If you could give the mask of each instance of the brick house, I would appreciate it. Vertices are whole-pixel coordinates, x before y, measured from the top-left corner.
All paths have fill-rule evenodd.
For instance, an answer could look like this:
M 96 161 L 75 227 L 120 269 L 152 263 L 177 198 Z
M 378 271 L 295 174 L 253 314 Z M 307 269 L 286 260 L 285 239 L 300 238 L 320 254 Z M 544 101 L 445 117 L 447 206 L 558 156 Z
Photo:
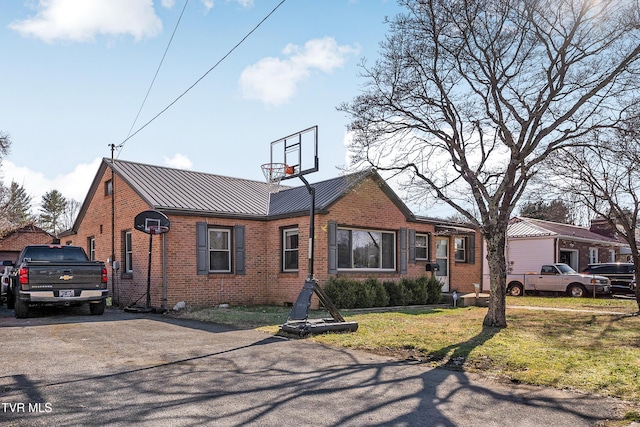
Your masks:
M 0 239 L 0 261 L 8 260 L 15 261 L 22 250 L 26 245 L 37 244 L 48 244 L 54 242 L 55 236 L 32 224 L 30 224 L 6 232 Z
M 170 219 L 170 232 L 152 237 L 151 306 L 171 307 L 181 300 L 196 307 L 222 304 L 263 304 L 282 305 L 294 302 L 307 276 L 310 196 L 305 186 L 286 187 L 269 196 L 267 183 L 197 172 L 104 158 L 101 164 L 73 227 L 61 235 L 61 242 L 85 247 L 92 258 L 109 262 L 116 259 L 110 272 L 110 284 L 115 300 L 124 305 L 132 303 L 146 295 L 150 235 L 134 229 L 134 217 L 144 210 L 157 210 Z M 373 169 L 311 184 L 316 194 L 314 276 L 321 285 L 332 275 L 387 280 L 424 275 L 427 264 L 440 264 L 437 273 L 444 283 L 443 291 L 472 292 L 482 275 L 481 248 L 479 233 L 456 223 L 414 215 Z

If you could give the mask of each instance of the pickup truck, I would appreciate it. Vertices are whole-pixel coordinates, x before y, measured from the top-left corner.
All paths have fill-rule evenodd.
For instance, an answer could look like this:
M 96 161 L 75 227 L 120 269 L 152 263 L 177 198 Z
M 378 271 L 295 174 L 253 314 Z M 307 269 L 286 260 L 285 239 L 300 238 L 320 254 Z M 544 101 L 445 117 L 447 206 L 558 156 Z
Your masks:
M 30 306 L 43 305 L 60 305 L 65 306 L 89 303 L 90 311 L 92 315 L 100 315 L 104 314 L 106 299 L 108 294 L 107 283 L 107 270 L 103 262 L 89 260 L 83 248 L 69 245 L 49 244 L 51 245 L 28 245 L 20 253 L 9 275 L 9 283 L 7 291 L 7 307 L 15 309 L 15 317 L 20 318 L 28 317 Z
M 611 290 L 610 280 L 606 277 L 602 276 L 582 274 L 578 273 L 566 264 L 560 263 L 542 265 L 539 272 L 532 272 L 519 275 L 515 274 L 511 274 L 507 275 L 507 295 L 515 296 L 519 296 L 523 295 L 525 291 L 534 293 L 543 292 L 565 293 L 570 296 L 575 297 L 580 297 L 593 295 L 595 290 L 595 294 L 609 294 Z

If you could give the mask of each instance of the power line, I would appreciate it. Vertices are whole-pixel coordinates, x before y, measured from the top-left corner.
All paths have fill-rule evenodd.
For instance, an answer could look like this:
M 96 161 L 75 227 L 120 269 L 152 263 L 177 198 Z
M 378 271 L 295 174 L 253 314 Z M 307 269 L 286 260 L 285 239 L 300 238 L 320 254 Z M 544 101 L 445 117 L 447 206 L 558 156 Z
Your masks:
M 122 148 L 127 141 L 136 135 L 150 124 L 171 107 L 192 89 L 229 56 L 250 36 L 268 19 L 273 15 L 276 11 L 286 0 L 282 0 L 279 4 L 275 6 L 273 10 L 266 15 L 254 28 L 250 31 L 219 60 L 208 70 L 181 94 L 163 109 L 133 133 L 131 134 L 118 145 L 117 148 Z
M 131 133 L 135 125 L 144 106 L 152 88 L 161 68 L 170 46 L 175 35 L 184 13 L 187 6 L 189 0 L 185 0 L 184 5 L 169 41 L 153 78 L 145 96 L 141 105 L 133 122 L 127 135 L 128 137 Z

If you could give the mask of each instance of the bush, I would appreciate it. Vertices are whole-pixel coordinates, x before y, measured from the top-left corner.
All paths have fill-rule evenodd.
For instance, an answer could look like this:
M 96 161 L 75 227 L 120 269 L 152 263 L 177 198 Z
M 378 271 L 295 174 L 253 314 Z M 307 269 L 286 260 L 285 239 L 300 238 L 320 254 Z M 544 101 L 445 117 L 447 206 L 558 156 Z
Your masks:
M 405 287 L 400 282 L 392 281 L 384 281 L 383 285 L 388 295 L 389 299 L 388 306 L 402 306 L 407 304 L 408 298 L 407 291 Z
M 381 282 L 375 278 L 369 278 L 364 281 L 346 278 L 338 278 L 332 276 L 323 286 L 324 291 L 338 309 L 342 309 L 418 305 L 438 303 L 441 297 L 442 284 L 434 277 L 423 276 L 416 279 L 403 278 L 398 281 L 387 281 Z
M 389 297 L 384 286 L 382 282 L 375 278 L 368 278 L 364 283 L 365 286 L 371 289 L 372 301 L 371 307 L 387 307 L 389 304 Z
M 323 287 L 323 289 L 334 305 L 338 308 L 353 308 L 355 304 L 357 297 L 356 293 L 357 289 L 352 280 L 342 278 L 330 277 Z
M 410 305 L 423 305 L 427 303 L 428 297 L 427 290 L 426 276 L 416 279 L 407 279 L 405 278 L 401 279 L 401 283 L 404 285 L 407 290 L 407 292 L 410 296 L 407 303 Z
M 432 276 L 427 279 L 426 276 L 422 276 L 426 279 L 426 283 L 427 297 L 426 304 L 435 304 L 440 302 L 441 298 L 443 284 L 439 281 L 436 277 Z

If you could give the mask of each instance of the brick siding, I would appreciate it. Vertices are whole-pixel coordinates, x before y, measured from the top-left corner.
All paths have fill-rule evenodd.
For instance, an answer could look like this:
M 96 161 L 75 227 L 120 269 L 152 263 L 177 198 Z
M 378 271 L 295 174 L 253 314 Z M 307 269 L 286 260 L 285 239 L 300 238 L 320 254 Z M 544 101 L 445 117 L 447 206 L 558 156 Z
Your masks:
M 266 221 L 262 218 L 250 219 L 231 219 L 189 215 L 168 215 L 172 226 L 167 234 L 153 236 L 150 289 L 152 306 L 172 308 L 180 300 L 192 306 L 210 306 L 220 304 L 264 304 L 281 305 L 294 302 L 307 276 L 309 225 L 308 215 Z M 314 276 L 321 285 L 328 279 L 328 222 L 333 221 L 344 227 L 394 231 L 399 245 L 399 229 L 404 228 L 414 229 L 419 233 L 428 233 L 433 237 L 435 225 L 422 222 L 408 222 L 404 215 L 371 177 L 365 179 L 331 206 L 328 212 L 317 214 L 315 220 L 315 247 Z M 149 235 L 134 229 L 133 222 L 136 214 L 152 208 L 116 174 L 114 189 L 115 199 L 115 260 L 123 261 L 123 232 L 132 230 L 133 262 L 133 274 L 125 275 L 120 271 L 116 276 L 109 268 L 109 286 L 112 291 L 115 283 L 115 295 L 120 305 L 129 305 L 140 299 L 138 304 L 144 304 L 147 281 Z M 210 226 L 233 227 L 237 225 L 245 225 L 245 260 L 246 274 L 224 273 L 197 274 L 196 257 L 196 222 L 206 222 Z M 106 261 L 111 256 L 111 196 L 104 193 L 105 183 L 112 178 L 108 167 L 96 189 L 75 234 L 64 238 L 63 242 L 83 246 L 87 251 L 89 238 L 95 238 L 96 259 Z M 480 281 L 482 264 L 481 259 L 481 239 L 477 236 L 475 263 L 454 263 L 453 240 L 451 236 L 450 243 L 450 277 L 451 289 L 467 292 L 473 291 L 473 284 Z M 282 272 L 282 228 L 298 227 L 299 233 L 299 268 L 297 272 Z M 399 267 L 396 272 L 338 273 L 363 279 L 374 275 L 383 280 L 400 278 Z M 426 260 L 408 265 L 407 277 L 418 277 L 425 274 Z M 163 244 L 166 249 L 166 265 L 167 301 L 162 301 L 163 275 Z M 432 262 L 435 252 L 435 239 L 430 238 Z M 400 251 L 397 246 L 396 261 L 399 265 Z

